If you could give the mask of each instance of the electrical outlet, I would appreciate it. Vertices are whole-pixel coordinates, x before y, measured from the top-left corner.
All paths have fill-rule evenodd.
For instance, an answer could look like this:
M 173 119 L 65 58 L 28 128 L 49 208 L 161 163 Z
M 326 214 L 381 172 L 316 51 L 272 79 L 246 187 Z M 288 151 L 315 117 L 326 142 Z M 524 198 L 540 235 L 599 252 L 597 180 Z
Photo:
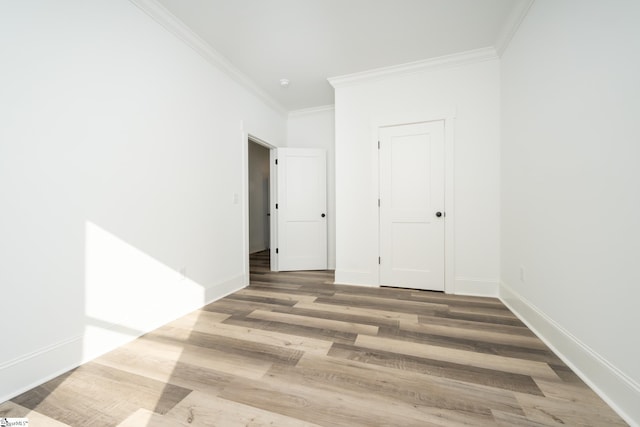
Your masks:
M 525 270 L 524 266 L 520 266 L 520 281 L 523 283 L 525 283 L 526 279 Z

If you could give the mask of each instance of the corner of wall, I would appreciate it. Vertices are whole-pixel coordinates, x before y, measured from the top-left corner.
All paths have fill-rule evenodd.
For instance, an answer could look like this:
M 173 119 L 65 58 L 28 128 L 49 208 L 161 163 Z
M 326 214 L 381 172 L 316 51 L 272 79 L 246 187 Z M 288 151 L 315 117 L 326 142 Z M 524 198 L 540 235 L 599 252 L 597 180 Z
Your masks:
M 499 287 L 499 297 L 506 306 L 536 334 L 561 359 L 614 410 L 628 423 L 633 426 L 640 426 L 640 406 L 636 403 L 640 402 L 640 386 L 613 365 L 566 330 L 529 301 L 520 295 L 506 283 L 502 282 Z
M 524 0 L 521 4 L 515 3 L 513 9 L 495 43 L 496 53 L 501 57 L 508 47 L 512 39 L 528 13 L 535 0 Z

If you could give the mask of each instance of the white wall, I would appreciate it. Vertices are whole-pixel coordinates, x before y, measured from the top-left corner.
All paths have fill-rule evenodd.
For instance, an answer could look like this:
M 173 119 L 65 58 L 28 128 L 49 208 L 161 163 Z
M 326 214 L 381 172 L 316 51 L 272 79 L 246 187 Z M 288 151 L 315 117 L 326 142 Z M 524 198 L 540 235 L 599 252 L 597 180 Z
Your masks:
M 328 244 L 328 269 L 335 269 L 335 161 L 334 157 L 335 139 L 335 110 L 329 106 L 321 108 L 295 111 L 289 114 L 287 129 L 287 146 L 297 148 L 318 148 L 325 149 L 327 154 L 327 208 Z
M 600 391 L 614 401 L 615 406 L 640 425 L 640 311 L 637 306 L 640 299 L 640 122 L 640 3 L 636 1 L 600 1 L 564 0 L 551 2 L 536 1 L 502 59 L 502 263 L 503 297 L 518 310 Z M 521 265 L 525 269 L 524 281 L 520 275 Z
M 269 203 L 270 187 L 270 156 L 269 149 L 256 143 L 248 142 L 249 170 L 249 179 L 248 183 L 249 187 L 249 252 L 252 253 L 262 251 L 269 248 L 269 227 L 270 219 L 267 215 L 270 211 Z
M 0 102 L 0 282 L 2 309 L 0 361 L 0 401 L 121 343 L 243 285 L 244 251 L 241 195 L 244 185 L 242 124 L 255 135 L 276 145 L 285 143 L 286 118 L 265 105 L 126 0 L 44 1 L 4 2 L 0 16 L 1 97 Z
M 423 112 L 457 111 L 454 126 L 455 212 L 447 217 L 455 220 L 455 281 L 456 293 L 496 294 L 499 278 L 499 61 L 495 58 L 470 64 L 428 70 L 339 85 L 336 90 L 336 282 L 378 285 L 378 217 L 376 184 L 377 152 L 372 127 L 374 122 L 384 117 Z

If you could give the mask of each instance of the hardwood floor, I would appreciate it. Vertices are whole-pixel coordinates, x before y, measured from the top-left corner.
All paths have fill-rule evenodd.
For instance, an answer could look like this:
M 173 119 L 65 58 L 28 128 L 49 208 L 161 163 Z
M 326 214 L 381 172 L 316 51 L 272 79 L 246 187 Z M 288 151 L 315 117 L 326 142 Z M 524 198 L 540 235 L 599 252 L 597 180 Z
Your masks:
M 353 287 L 332 285 L 333 272 L 306 272 L 270 273 L 265 253 L 252 256 L 251 286 L 192 313 L 76 369 L 0 405 L 0 417 L 28 417 L 32 426 L 350 426 L 449 426 L 462 425 L 543 426 L 570 425 L 609 426 L 626 424 L 498 300 L 402 289 Z

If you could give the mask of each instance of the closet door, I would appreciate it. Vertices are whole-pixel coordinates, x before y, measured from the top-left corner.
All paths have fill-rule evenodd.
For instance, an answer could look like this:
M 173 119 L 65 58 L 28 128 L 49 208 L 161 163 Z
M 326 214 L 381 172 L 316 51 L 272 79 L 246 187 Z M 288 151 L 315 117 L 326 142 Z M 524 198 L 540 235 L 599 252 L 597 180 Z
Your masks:
M 379 157 L 380 165 L 380 285 L 444 291 L 444 220 L 444 121 L 429 122 L 379 128 L 380 144 Z

